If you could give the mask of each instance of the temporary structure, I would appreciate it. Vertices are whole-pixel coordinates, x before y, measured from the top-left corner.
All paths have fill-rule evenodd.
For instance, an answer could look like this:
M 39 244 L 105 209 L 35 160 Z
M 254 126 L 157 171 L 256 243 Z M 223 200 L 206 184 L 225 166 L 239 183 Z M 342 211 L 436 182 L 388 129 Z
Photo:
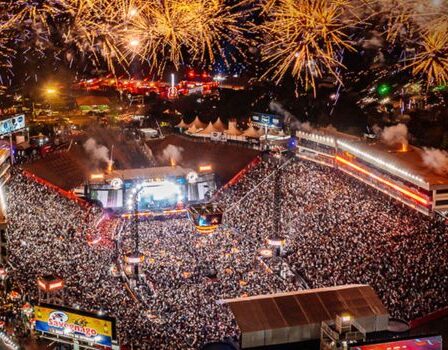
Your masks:
M 214 127 L 216 131 L 220 132 L 224 132 L 227 129 L 225 125 L 219 117 L 218 118 L 213 124 L 213 128 Z
M 199 134 L 204 135 L 208 135 L 212 133 L 212 132 L 216 132 L 219 130 L 216 130 L 211 122 L 210 122 L 207 127 L 203 130 L 199 132 Z
M 188 128 L 187 132 L 191 134 L 194 134 L 198 132 L 198 130 L 194 124 L 190 124 L 192 125 Z
M 191 126 L 190 125 L 185 123 L 183 119 L 181 119 L 180 123 L 175 126 L 178 128 L 187 129 Z
M 237 128 L 236 123 L 236 121 L 229 121 L 228 130 L 225 130 L 225 133 L 228 135 L 235 136 L 239 136 L 243 133 Z
M 253 126 L 252 127 L 251 125 L 248 129 L 243 132 L 243 135 L 247 137 L 254 138 L 258 138 L 264 133 L 260 130 L 255 129 Z
M 198 116 L 197 116 L 193 122 L 190 124 L 193 125 L 199 130 L 200 129 L 204 129 L 207 125 L 200 120 Z

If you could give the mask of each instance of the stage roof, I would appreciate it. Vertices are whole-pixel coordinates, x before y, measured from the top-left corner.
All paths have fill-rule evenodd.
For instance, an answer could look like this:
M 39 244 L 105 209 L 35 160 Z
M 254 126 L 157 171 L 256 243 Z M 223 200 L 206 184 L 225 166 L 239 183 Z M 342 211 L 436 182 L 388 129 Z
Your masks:
M 143 179 L 152 179 L 170 177 L 184 177 L 193 170 L 185 168 L 178 166 L 165 166 L 161 167 L 141 168 L 133 169 L 113 170 L 110 174 L 105 174 L 103 179 L 94 180 L 90 180 L 90 183 L 102 182 L 116 178 L 121 178 L 122 180 Z
M 384 315 L 389 314 L 373 289 L 367 285 L 346 285 L 341 286 L 274 294 L 224 300 L 229 306 L 235 317 L 241 332 L 252 332 L 313 324 L 335 319 L 338 314 L 347 313 L 355 318 Z

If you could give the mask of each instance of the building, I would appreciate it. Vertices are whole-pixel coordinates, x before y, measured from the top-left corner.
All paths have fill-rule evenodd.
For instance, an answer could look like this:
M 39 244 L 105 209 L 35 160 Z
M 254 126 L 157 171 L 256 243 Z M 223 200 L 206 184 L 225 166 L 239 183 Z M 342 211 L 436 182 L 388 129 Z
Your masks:
M 88 95 L 90 96 L 81 96 L 76 98 L 76 102 L 78 107 L 84 115 L 90 112 L 95 113 L 106 113 L 110 111 L 111 103 L 108 97 L 100 96 Z
M 388 312 L 373 289 L 367 285 L 346 285 L 340 286 L 306 290 L 225 300 L 222 302 L 228 304 L 235 317 L 241 332 L 241 348 L 248 348 L 307 341 L 320 339 L 322 322 L 331 322 L 339 315 L 348 315 L 360 325 L 366 333 L 377 332 L 387 330 L 389 317 Z
M 432 169 L 424 163 L 425 150 L 406 144 L 388 145 L 375 138 L 359 138 L 342 133 L 323 130 L 324 131 L 311 132 L 297 131 L 297 156 L 306 159 L 339 169 L 349 175 L 373 187 L 391 197 L 427 215 L 438 213 L 445 216 L 448 209 L 448 177 Z

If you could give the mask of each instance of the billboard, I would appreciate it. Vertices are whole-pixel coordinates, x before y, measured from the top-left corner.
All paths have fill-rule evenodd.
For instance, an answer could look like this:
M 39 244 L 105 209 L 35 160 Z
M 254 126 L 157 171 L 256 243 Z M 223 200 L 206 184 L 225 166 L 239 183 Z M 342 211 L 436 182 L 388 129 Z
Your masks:
M 115 319 L 86 312 L 47 304 L 43 304 L 34 306 L 35 326 L 35 330 L 45 333 L 62 336 L 107 347 L 112 347 L 112 340 L 116 340 Z
M 251 118 L 252 123 L 258 126 L 263 127 L 278 129 L 280 129 L 283 127 L 283 123 L 280 116 L 276 115 L 267 114 L 261 113 L 253 113 L 252 117 Z
M 14 117 L 0 121 L 0 136 L 12 133 L 20 130 L 25 128 L 25 115 L 21 114 Z
M 430 337 L 426 337 L 401 340 L 390 342 L 364 345 L 351 347 L 350 350 L 442 350 L 442 336 L 432 336 Z

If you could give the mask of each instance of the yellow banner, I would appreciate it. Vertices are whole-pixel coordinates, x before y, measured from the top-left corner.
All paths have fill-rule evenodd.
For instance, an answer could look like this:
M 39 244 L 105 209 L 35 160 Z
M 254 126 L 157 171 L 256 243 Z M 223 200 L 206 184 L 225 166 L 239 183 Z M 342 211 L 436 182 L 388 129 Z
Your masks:
M 79 339 L 91 341 L 104 346 L 111 346 L 112 338 L 112 322 L 110 321 L 75 313 L 60 309 L 41 306 L 34 306 L 34 312 L 36 323 L 36 330 L 48 333 L 58 334 Z

